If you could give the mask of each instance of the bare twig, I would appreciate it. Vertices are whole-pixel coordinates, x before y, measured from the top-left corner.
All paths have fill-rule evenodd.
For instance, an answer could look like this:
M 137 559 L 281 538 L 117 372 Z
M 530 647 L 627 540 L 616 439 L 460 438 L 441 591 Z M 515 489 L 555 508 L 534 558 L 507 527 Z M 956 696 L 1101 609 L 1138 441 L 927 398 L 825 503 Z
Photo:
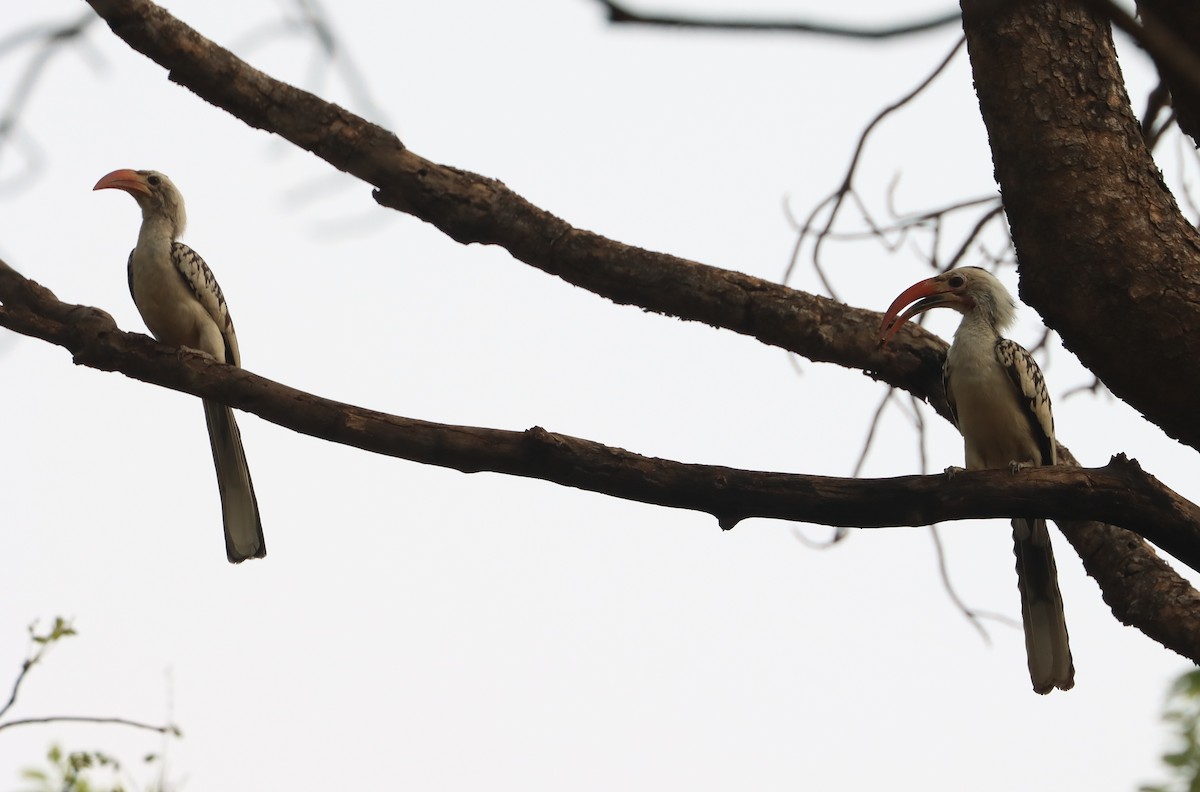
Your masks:
M 1104 390 L 1104 385 L 1100 379 L 1096 376 L 1091 383 L 1083 384 L 1067 390 L 1063 392 L 1060 398 L 1064 400 L 1073 396 L 1084 393 L 1098 394 Z
M 961 265 L 972 244 L 979 238 L 989 224 L 998 217 L 1003 216 L 1003 207 L 998 197 L 994 197 L 989 200 L 993 205 L 984 212 L 977 220 L 975 224 L 962 241 L 959 247 L 951 257 L 944 264 L 940 271 L 946 271 Z
M 795 20 L 704 19 L 697 17 L 650 14 L 632 11 L 623 4 L 610 0 L 598 0 L 608 11 L 609 21 L 614 23 L 745 31 L 796 33 L 804 33 L 838 37 L 876 40 L 904 36 L 949 26 L 960 22 L 959 11 L 950 11 L 923 19 L 873 27 L 850 26 L 827 22 Z
M 970 608 L 956 590 L 950 578 L 946 554 L 941 538 L 939 524 L 935 523 L 929 526 L 930 535 L 934 544 L 936 561 L 944 590 L 954 606 L 960 611 L 969 624 L 977 630 L 986 644 L 990 644 L 990 636 L 981 621 L 984 617 L 1013 623 L 1002 615 Z M 923 475 L 929 473 L 927 441 L 927 432 L 921 403 L 909 394 L 909 399 L 916 424 L 916 429 L 920 466 L 920 471 Z
M 172 736 L 182 736 L 179 728 L 171 724 L 163 725 L 157 725 L 116 717 L 60 716 L 46 716 L 13 720 L 0 724 L 0 730 L 24 725 L 54 723 L 77 723 L 110 724 L 122 725 Z
M 70 21 L 57 25 L 40 24 L 19 30 L 0 40 L 0 59 L 15 54 L 27 45 L 33 45 L 33 51 L 14 87 L 0 111 L 0 156 L 13 141 L 23 141 L 26 166 L 9 181 L 20 182 L 40 169 L 41 153 L 31 139 L 18 137 L 21 115 L 29 98 L 32 94 L 52 57 L 62 51 L 65 44 L 72 41 L 81 41 L 84 30 L 95 21 L 95 14 L 85 12 Z
M 1148 94 L 1146 107 L 1141 120 L 1141 130 L 1147 146 L 1151 151 L 1155 148 L 1163 133 L 1173 119 L 1173 115 L 1170 111 L 1170 92 L 1165 80 L 1160 80 L 1154 89 Z M 1160 124 L 1156 123 L 1159 117 L 1165 111 L 1168 117 Z
M 36 623 L 29 627 L 30 638 L 36 649 L 30 652 L 15 680 L 8 701 L 0 710 L 1 719 L 15 703 L 19 689 L 31 669 L 41 661 L 50 647 L 62 639 L 76 634 L 71 624 L 58 616 L 49 631 L 40 635 L 36 631 Z M 37 724 L 70 722 L 81 723 L 114 724 L 154 731 L 166 735 L 180 736 L 180 730 L 172 724 L 160 726 L 117 717 L 65 716 L 42 716 L 10 720 L 0 723 L 0 731 L 18 726 Z
M 860 476 L 873 443 L 884 411 L 895 393 L 895 389 L 888 388 L 873 414 L 869 423 L 867 435 L 851 476 L 855 478 Z
M 1160 68 L 1164 67 L 1184 82 L 1189 91 L 1200 95 L 1200 57 L 1185 40 L 1145 7 L 1139 7 L 1141 22 L 1113 0 L 1081 0 L 1081 2 L 1104 15 L 1118 28 L 1131 37 L 1151 55 Z
M 817 205 L 800 227 L 791 260 L 784 272 L 783 282 L 788 283 L 797 264 L 801 248 L 810 234 L 815 236 L 811 261 L 828 293 L 836 299 L 834 291 L 820 264 L 820 253 L 823 242 L 835 223 L 843 202 L 853 190 L 853 180 L 867 142 L 874 129 L 889 115 L 905 106 L 921 93 L 946 69 L 965 43 L 965 39 L 960 38 L 952 49 L 923 81 L 907 94 L 884 108 L 869 122 L 860 135 L 843 180 L 837 189 Z M 830 207 L 824 223 L 816 230 L 818 214 Z
M 985 644 L 991 645 L 990 635 L 982 622 L 985 618 L 1000 622 L 1012 627 L 1021 627 L 1020 623 L 1004 614 L 988 611 L 982 611 L 971 608 L 961 599 L 950 580 L 946 554 L 937 525 L 930 526 L 931 537 L 935 547 L 935 551 L 939 573 L 945 590 L 954 605 L 964 616 L 972 627 L 979 633 Z
M 31 649 L 23 663 L 21 669 L 14 681 L 8 700 L 0 710 L 0 717 L 4 716 L 15 704 L 21 685 L 32 668 L 42 660 L 45 655 L 53 645 L 63 638 L 75 635 L 75 631 L 67 621 L 58 616 L 48 632 L 44 634 L 36 633 L 37 623 L 31 624 L 28 629 L 30 635 Z

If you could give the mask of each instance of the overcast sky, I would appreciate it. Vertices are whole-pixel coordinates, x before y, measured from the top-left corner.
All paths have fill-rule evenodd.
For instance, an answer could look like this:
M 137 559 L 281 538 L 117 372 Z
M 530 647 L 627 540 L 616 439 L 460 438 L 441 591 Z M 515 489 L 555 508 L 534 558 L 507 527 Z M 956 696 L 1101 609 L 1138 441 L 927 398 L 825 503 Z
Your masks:
M 730 789 L 1127 790 L 1159 778 L 1160 706 L 1169 681 L 1190 664 L 1115 621 L 1067 544 L 1054 534 L 1078 681 L 1075 690 L 1039 697 L 1030 690 L 1020 629 L 989 620 L 986 644 L 946 596 L 927 528 L 855 531 L 833 551 L 810 550 L 787 523 L 752 519 L 726 534 L 706 515 L 623 502 L 535 481 L 436 469 L 320 442 L 243 414 L 239 417 L 261 509 L 269 556 L 234 567 L 225 562 L 218 495 L 198 399 L 74 365 L 64 349 L 1 332 L 4 546 L 0 556 L 0 690 L 20 669 L 29 622 L 69 616 L 79 631 L 28 678 L 10 718 L 72 713 L 179 723 L 179 741 L 113 727 L 36 726 L 0 732 L 0 790 L 19 789 L 18 770 L 41 764 L 47 745 L 104 750 L 135 766 L 142 753 L 166 750 L 168 783 L 187 790 L 342 789 Z M 103 307 L 127 330 L 145 331 L 126 289 L 125 261 L 141 220 L 129 196 L 90 188 L 115 167 L 166 171 L 188 199 L 188 242 L 210 263 L 228 297 L 247 369 L 306 391 L 407 417 L 519 430 L 535 425 L 657 457 L 765 470 L 849 476 L 883 388 L 859 373 L 801 362 L 746 337 L 615 305 L 524 265 L 497 248 L 462 247 L 422 222 L 376 206 L 367 186 L 200 101 L 98 24 L 53 59 L 23 111 L 15 141 L 0 151 L 0 258 L 68 300 Z M 863 124 L 922 79 L 955 43 L 954 28 L 891 43 L 610 28 L 591 0 L 331 2 L 332 23 L 370 98 L 318 59 L 313 38 L 278 27 L 291 4 L 176 1 L 170 11 L 257 66 L 391 127 L 418 155 L 490 176 L 578 226 L 633 244 L 778 281 L 796 240 L 784 206 L 802 215 L 836 185 Z M 863 190 L 879 206 L 897 173 L 896 206 L 908 212 L 996 190 L 965 54 L 917 105 L 881 128 L 863 163 Z M 1058 436 L 1088 465 L 1123 450 L 1188 498 L 1199 498 L 1194 458 L 1113 398 L 1085 395 L 1056 400 Z M 951 578 L 969 606 L 1020 619 L 1009 525 L 997 520 L 943 526 Z M 831 249 L 828 268 L 843 300 L 878 310 L 925 273 L 910 245 L 893 257 L 874 244 Z M 920 471 L 911 421 L 889 411 L 865 475 L 901 475 Z M 6 7 L 0 37 L 37 21 L 68 20 L 86 8 L 71 0 Z M 843 21 L 924 16 L 943 4 L 851 3 L 836 8 Z M 930 470 L 963 462 L 955 429 L 934 417 L 927 436 Z M 1055 398 L 1091 379 L 1061 348 L 1042 361 Z M 0 101 L 8 101 L 32 53 L 20 49 L 0 59 Z M 1126 62 L 1139 108 L 1150 78 L 1136 53 Z M 1042 325 L 1023 307 L 1016 340 L 1034 344 Z M 751 8 L 746 3 L 659 1 L 654 8 Z M 803 4 L 757 0 L 753 9 L 802 12 Z M 933 316 L 929 326 L 948 337 L 955 317 Z M 793 285 L 817 291 L 816 278 L 802 266 Z M 829 529 L 801 526 L 815 540 Z

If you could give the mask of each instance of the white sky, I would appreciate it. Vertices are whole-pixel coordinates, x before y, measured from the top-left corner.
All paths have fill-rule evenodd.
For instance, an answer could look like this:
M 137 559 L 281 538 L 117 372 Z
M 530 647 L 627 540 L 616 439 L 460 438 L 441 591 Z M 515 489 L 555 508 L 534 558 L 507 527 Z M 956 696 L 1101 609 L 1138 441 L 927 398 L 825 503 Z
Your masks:
M 225 563 L 217 491 L 198 400 L 73 365 L 65 350 L 1 333 L 4 548 L 0 556 L 0 690 L 19 669 L 30 621 L 68 615 L 80 631 L 29 678 L 10 717 L 80 713 L 179 723 L 186 738 L 167 743 L 168 780 L 182 789 L 730 789 L 1127 790 L 1160 777 L 1160 706 L 1168 682 L 1189 664 L 1115 621 L 1065 541 L 1057 552 L 1077 670 L 1076 690 L 1040 698 L 1029 689 L 1021 631 L 992 622 L 986 646 L 945 596 L 926 529 L 858 531 L 833 552 L 809 550 L 786 523 L 756 520 L 722 534 L 711 517 L 614 500 L 534 481 L 430 468 L 314 441 L 245 414 L 240 421 L 263 516 L 269 557 L 235 567 Z M 422 222 L 376 207 L 366 186 L 199 101 L 99 25 L 55 59 L 22 116 L 21 136 L 43 159 L 31 176 L 12 148 L 0 152 L 0 257 L 68 300 L 104 307 L 128 330 L 144 330 L 127 292 L 124 265 L 140 219 L 127 195 L 90 192 L 99 176 L 121 166 L 168 172 L 189 200 L 188 242 L 208 260 L 228 296 L 247 369 L 314 393 L 412 417 L 517 430 L 537 425 L 655 456 L 768 470 L 849 475 L 882 388 L 857 373 L 808 363 L 798 377 L 783 352 L 730 333 L 617 306 L 516 262 L 501 249 L 459 246 Z M 837 183 L 859 130 L 878 108 L 907 91 L 952 47 L 953 29 L 883 46 L 808 38 L 609 29 L 589 0 L 383 4 L 344 0 L 331 13 L 383 116 L 417 154 L 498 178 L 545 209 L 612 238 L 775 280 L 783 273 L 794 238 L 781 206 L 803 213 Z M 865 192 L 876 200 L 899 171 L 898 204 L 913 210 L 995 190 L 964 54 L 914 111 L 883 127 L 864 164 Z M 1056 403 L 1059 437 L 1090 465 L 1122 450 L 1193 500 L 1195 458 L 1112 398 L 1083 396 Z M 278 18 L 284 3 L 223 4 L 180 0 L 170 10 L 261 68 L 368 114 L 332 73 L 317 78 L 310 39 L 248 39 Z M 971 606 L 1019 618 L 1009 527 L 996 520 L 944 527 L 953 581 Z M 41 764 L 47 745 L 106 750 L 136 767 L 140 754 L 164 749 L 160 738 L 115 727 L 34 726 L 0 733 L 0 790 L 19 789 L 18 769 Z M 831 251 L 830 268 L 849 302 L 879 309 L 923 273 L 911 255 L 892 258 L 870 245 Z M 911 427 L 891 412 L 868 475 L 918 472 Z M 46 0 L 7 7 L 0 35 L 34 21 L 71 18 L 82 3 Z M 936 419 L 929 438 L 932 469 L 961 463 L 960 439 Z M 1056 395 L 1089 379 L 1061 350 L 1047 368 Z M 0 59 L 0 97 L 9 95 L 25 60 Z M 1036 315 L 1024 308 L 1018 341 L 1038 339 Z M 853 4 L 838 13 L 878 21 L 877 5 Z M 943 9 L 931 3 L 887 11 L 899 17 Z M 954 327 L 950 315 L 931 322 L 944 335 Z M 818 288 L 804 268 L 794 285 Z

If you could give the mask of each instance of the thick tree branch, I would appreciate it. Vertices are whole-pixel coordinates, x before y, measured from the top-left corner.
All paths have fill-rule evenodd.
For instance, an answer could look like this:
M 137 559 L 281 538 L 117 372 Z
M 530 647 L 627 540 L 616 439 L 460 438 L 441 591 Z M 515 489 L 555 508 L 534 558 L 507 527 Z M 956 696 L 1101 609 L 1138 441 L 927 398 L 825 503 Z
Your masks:
M 1116 394 L 1172 436 L 1200 449 L 1200 418 L 1193 395 L 1200 391 L 1200 340 L 1200 235 L 1182 216 L 1147 149 L 1123 85 L 1109 26 L 1078 3 L 996 3 L 992 0 L 963 0 L 964 21 L 977 91 L 1021 268 L 1021 293 L 1070 348 Z M 1113 327 L 1116 332 L 1096 332 L 1097 326 Z
M 253 127 L 270 130 L 378 188 L 374 195 L 380 203 L 423 219 L 461 243 L 499 244 L 521 261 L 613 301 L 738 332 L 819 362 L 832 361 L 877 374 L 883 380 L 937 403 L 940 399 L 940 363 L 945 344 L 928 334 L 906 333 L 901 342 L 880 353 L 874 343 L 880 315 L 743 274 L 629 246 L 575 227 L 524 199 L 496 180 L 428 161 L 410 151 L 390 132 L 309 93 L 268 77 L 203 37 L 148 0 L 89 0 L 118 36 L 169 70 L 171 79 Z
M 882 354 L 873 343 L 879 316 L 743 275 L 629 247 L 573 227 L 531 204 L 494 180 L 433 163 L 408 151 L 393 135 L 307 93 L 267 77 L 200 36 L 147 0 L 88 0 L 119 36 L 169 70 L 171 78 L 254 127 L 271 130 L 377 187 L 377 200 L 430 222 L 456 240 L 502 245 L 520 260 L 612 300 L 741 332 L 813 359 L 861 369 L 933 403 L 945 415 L 939 374 L 946 343 L 919 329 L 905 329 Z M 1200 624 L 1200 602 L 1193 591 L 1139 539 L 1106 525 L 1078 526 L 1073 541 L 1120 619 L 1179 618 L 1186 608 L 1189 623 Z M 1141 629 L 1187 657 L 1200 661 L 1200 638 L 1158 623 L 1138 624 Z M 1167 589 L 1191 592 L 1174 598 L 1178 607 L 1168 613 L 1140 607 L 1133 597 Z M 220 394 L 217 385 L 209 395 L 255 412 L 254 399 Z M 335 410 L 322 414 L 329 427 L 348 420 Z M 225 369 L 212 375 L 218 379 L 253 375 Z M 1108 541 L 1111 530 L 1126 538 L 1118 543 Z M 38 317 L 26 317 L 31 326 L 38 325 Z
M 63 346 L 72 352 L 76 363 L 233 405 L 289 429 L 376 453 L 469 472 L 487 471 L 530 477 L 639 502 L 708 512 L 726 529 L 751 516 L 854 527 L 915 526 L 950 520 L 1036 514 L 1059 520 L 1103 520 L 1148 538 L 1200 572 L 1200 507 L 1185 500 L 1121 456 L 1099 469 L 1061 467 L 1027 470 L 1016 476 L 1003 470 L 880 479 L 861 479 L 760 472 L 652 458 L 534 427 L 522 432 L 440 424 L 386 414 L 314 396 L 198 354 L 161 345 L 144 335 L 122 332 L 107 313 L 92 307 L 61 303 L 52 293 L 0 262 L 0 326 Z
M 1057 525 L 1082 559 L 1087 573 L 1095 579 L 1115 617 L 1124 624 L 1138 629 L 1160 644 L 1197 663 L 1196 648 L 1200 647 L 1200 593 L 1133 534 L 1111 525 L 1057 521 Z

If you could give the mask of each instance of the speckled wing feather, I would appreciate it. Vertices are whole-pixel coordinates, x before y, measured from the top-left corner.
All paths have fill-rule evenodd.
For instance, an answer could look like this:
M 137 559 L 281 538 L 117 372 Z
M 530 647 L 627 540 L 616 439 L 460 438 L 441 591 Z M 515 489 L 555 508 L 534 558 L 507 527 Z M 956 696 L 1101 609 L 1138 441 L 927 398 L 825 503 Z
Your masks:
M 240 367 L 240 352 L 231 316 L 222 291 L 213 273 L 201 257 L 186 244 L 174 241 L 171 250 L 171 262 L 189 291 L 213 319 L 219 328 L 225 344 L 226 363 Z M 127 277 L 130 294 L 136 305 L 137 299 L 134 289 L 133 267 L 134 251 L 131 251 L 127 263 Z
M 187 245 L 176 241 L 172 245 L 172 263 L 196 298 L 219 326 L 226 348 L 226 362 L 240 367 L 240 353 L 232 320 L 222 291 L 213 273 L 201 257 Z
M 1025 408 L 1031 431 L 1041 453 L 1040 465 L 1056 465 L 1056 456 L 1054 426 L 1050 397 L 1040 368 L 1030 353 L 1017 343 L 1001 337 L 996 344 L 995 351 L 997 359 L 1015 386 Z

